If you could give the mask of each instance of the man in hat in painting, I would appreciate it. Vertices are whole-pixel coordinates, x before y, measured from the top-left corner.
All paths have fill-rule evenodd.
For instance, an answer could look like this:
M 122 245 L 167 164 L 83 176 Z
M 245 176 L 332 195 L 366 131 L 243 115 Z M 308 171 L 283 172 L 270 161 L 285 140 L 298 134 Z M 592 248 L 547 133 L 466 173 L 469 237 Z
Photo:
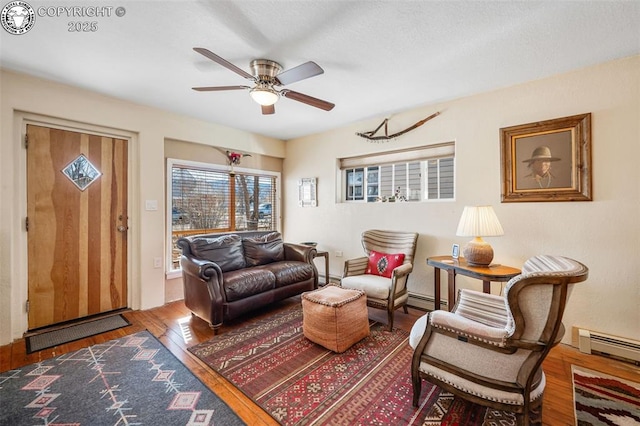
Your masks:
M 525 176 L 522 187 L 524 189 L 540 189 L 549 188 L 555 186 L 551 183 L 555 177 L 551 172 L 551 163 L 562 159 L 552 156 L 550 148 L 546 146 L 538 146 L 532 153 L 531 158 L 525 160 L 522 162 L 526 163 L 530 173 Z

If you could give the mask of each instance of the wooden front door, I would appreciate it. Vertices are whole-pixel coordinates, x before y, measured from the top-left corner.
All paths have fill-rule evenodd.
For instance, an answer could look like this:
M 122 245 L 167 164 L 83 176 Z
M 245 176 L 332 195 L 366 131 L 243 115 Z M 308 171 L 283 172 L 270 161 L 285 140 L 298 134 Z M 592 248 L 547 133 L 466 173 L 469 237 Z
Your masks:
M 127 307 L 127 140 L 50 128 L 27 125 L 27 214 L 28 248 L 28 316 L 29 330 Z

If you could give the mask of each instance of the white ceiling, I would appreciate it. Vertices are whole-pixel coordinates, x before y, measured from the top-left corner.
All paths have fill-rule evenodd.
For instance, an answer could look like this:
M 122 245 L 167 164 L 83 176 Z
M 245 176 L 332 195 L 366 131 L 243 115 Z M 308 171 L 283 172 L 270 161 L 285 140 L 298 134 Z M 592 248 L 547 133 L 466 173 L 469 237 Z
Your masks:
M 37 12 L 39 7 L 100 5 L 113 8 L 109 17 L 37 16 L 34 27 L 25 35 L 12 35 L 1 29 L 1 67 L 65 83 L 122 99 L 285 140 L 332 129 L 364 119 L 384 117 L 403 110 L 533 80 L 614 59 L 640 54 L 640 1 L 320 1 L 316 0 L 208 1 L 149 1 L 119 0 L 115 2 L 28 1 Z M 311 60 L 320 65 L 326 73 L 285 87 L 337 104 L 332 111 L 326 112 L 283 97 L 276 103 L 276 115 L 264 116 L 246 91 L 214 92 L 194 92 L 192 86 L 246 85 L 249 81 L 193 51 L 193 47 L 205 47 L 249 73 L 249 61 L 263 57 L 280 63 L 285 70 Z M 68 32 L 70 22 L 97 21 L 96 32 Z M 125 7 L 126 15 L 117 18 L 115 7 Z

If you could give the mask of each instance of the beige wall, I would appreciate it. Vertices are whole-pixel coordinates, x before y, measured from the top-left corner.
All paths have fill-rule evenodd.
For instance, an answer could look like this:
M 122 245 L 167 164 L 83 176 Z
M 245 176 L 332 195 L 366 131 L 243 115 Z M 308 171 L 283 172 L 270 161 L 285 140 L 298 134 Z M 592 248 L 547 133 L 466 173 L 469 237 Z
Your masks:
M 25 118 L 124 135 L 132 140 L 131 211 L 131 307 L 145 309 L 165 303 L 164 269 L 153 269 L 153 257 L 165 257 L 165 225 L 164 210 L 165 162 L 164 142 L 169 139 L 225 147 L 285 159 L 283 178 L 283 219 L 285 238 L 291 241 L 319 241 L 319 248 L 331 251 L 331 275 L 341 276 L 344 259 L 361 255 L 359 232 L 369 228 L 411 229 L 420 232 L 416 266 L 409 282 L 412 292 L 432 296 L 433 271 L 424 263 L 427 256 L 449 253 L 452 243 L 465 244 L 466 238 L 455 237 L 455 229 L 464 204 L 493 204 L 505 230 L 505 236 L 488 239 L 496 251 L 496 262 L 518 266 L 530 256 L 541 253 L 561 254 L 575 258 L 590 266 L 590 280 L 577 286 L 567 307 L 564 325 L 584 327 L 640 340 L 640 263 L 634 257 L 640 250 L 640 169 L 636 166 L 640 153 L 640 57 L 634 57 L 563 75 L 450 102 L 413 109 L 390 117 L 390 131 L 401 129 L 439 110 L 442 114 L 416 130 L 390 142 L 374 144 L 358 137 L 354 133 L 374 129 L 384 116 L 322 134 L 284 142 L 98 95 L 90 92 L 10 72 L 2 71 L 0 82 L 0 345 L 22 336 L 27 326 L 24 304 L 26 297 L 26 236 L 22 224 L 26 209 L 25 154 L 20 140 Z M 577 114 L 592 112 L 594 202 L 500 203 L 499 131 L 502 127 Z M 456 140 L 456 201 L 425 203 L 348 204 L 336 202 L 337 180 L 336 158 Z M 319 205 L 315 208 L 300 208 L 297 204 L 297 180 L 304 177 L 318 177 Z M 144 211 L 145 200 L 158 200 L 159 211 Z M 461 287 L 479 288 L 476 281 L 459 278 Z M 494 294 L 500 290 L 498 283 L 493 285 Z M 342 259 L 335 256 L 337 250 L 344 253 Z
M 153 268 L 154 257 L 165 258 L 165 167 L 164 144 L 166 139 L 195 142 L 207 145 L 220 146 L 268 156 L 282 158 L 285 151 L 284 142 L 122 101 L 79 89 L 3 70 L 0 79 L 1 106 L 0 159 L 0 346 L 22 336 L 27 328 L 27 318 L 24 309 L 27 293 L 26 233 L 23 224 L 26 208 L 26 156 L 21 137 L 27 119 L 79 129 L 100 131 L 131 138 L 130 201 L 130 229 L 129 233 L 130 265 L 129 279 L 130 295 L 129 307 L 143 309 L 161 305 L 165 302 L 165 283 L 164 268 Z M 146 200 L 158 200 L 158 211 L 148 211 L 144 209 Z
M 564 322 L 566 327 L 578 326 L 640 340 L 640 262 L 635 258 L 640 251 L 640 167 L 640 57 L 633 57 L 566 74 L 505 89 L 411 110 L 391 116 L 389 133 L 398 131 L 437 111 L 442 114 L 418 129 L 386 143 L 371 143 L 354 134 L 376 128 L 384 116 L 328 132 L 287 142 L 284 175 L 284 232 L 288 240 L 319 242 L 318 248 L 330 251 L 331 275 L 341 276 L 344 259 L 363 255 L 358 235 L 368 227 L 418 231 L 420 235 L 415 267 L 408 286 L 412 292 L 433 297 L 433 270 L 424 263 L 428 256 L 450 253 L 452 243 L 464 244 L 468 239 L 454 235 L 464 205 L 492 204 L 505 230 L 505 236 L 487 238 L 496 251 L 495 262 L 519 267 L 528 257 L 542 253 L 564 255 L 585 263 L 590 269 L 589 281 L 577 285 L 568 304 Z M 501 203 L 500 150 L 499 128 L 592 112 L 593 202 Z M 456 201 L 369 204 L 336 202 L 336 193 L 339 189 L 336 162 L 337 158 L 443 142 L 456 141 Z M 297 180 L 304 177 L 318 177 L 318 208 L 299 208 L 296 202 Z M 458 277 L 459 286 L 480 289 L 479 281 Z M 495 282 L 491 290 L 497 294 L 502 288 Z M 571 342 L 569 331 L 563 341 Z M 343 251 L 343 257 L 336 257 L 336 251 Z

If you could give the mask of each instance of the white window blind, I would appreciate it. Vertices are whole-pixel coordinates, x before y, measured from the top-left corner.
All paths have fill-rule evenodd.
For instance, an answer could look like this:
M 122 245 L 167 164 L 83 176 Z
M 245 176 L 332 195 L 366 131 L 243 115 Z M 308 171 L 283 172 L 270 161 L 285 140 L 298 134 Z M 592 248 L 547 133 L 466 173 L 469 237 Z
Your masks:
M 339 166 L 346 181 L 344 201 L 364 201 L 368 202 L 385 201 L 411 201 L 445 199 L 453 199 L 455 190 L 454 179 L 455 173 L 454 166 L 455 144 L 451 142 L 409 149 L 393 151 L 339 159 Z
M 222 166 L 197 164 L 181 164 L 176 160 L 170 160 L 168 169 L 171 177 L 169 182 L 168 201 L 171 213 L 168 223 L 170 231 L 171 246 L 170 261 L 173 269 L 178 269 L 180 252 L 175 243 L 181 236 L 210 233 L 252 230 L 277 230 L 278 206 L 276 194 L 277 176 L 273 174 L 262 174 L 258 171 L 253 172 L 237 171 L 232 174 Z

